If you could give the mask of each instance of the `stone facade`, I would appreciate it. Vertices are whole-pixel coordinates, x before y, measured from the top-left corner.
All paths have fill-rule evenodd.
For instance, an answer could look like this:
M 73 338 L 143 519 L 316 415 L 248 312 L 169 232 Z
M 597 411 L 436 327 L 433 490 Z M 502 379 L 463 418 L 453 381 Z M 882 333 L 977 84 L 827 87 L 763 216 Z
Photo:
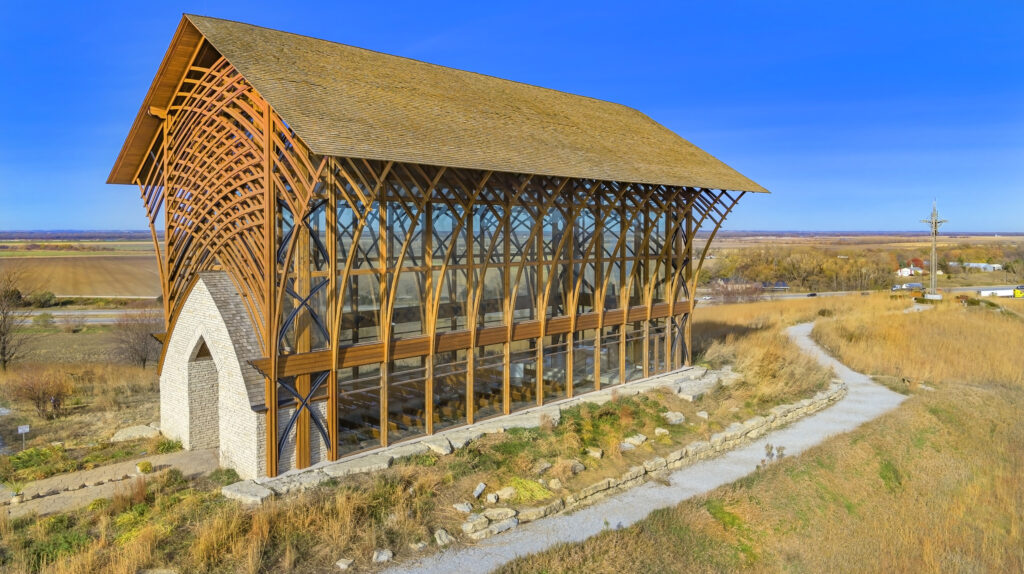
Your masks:
M 262 403 L 263 377 L 247 362 L 262 356 L 255 333 L 242 299 L 228 275 L 223 272 L 203 272 L 192 288 L 169 338 L 160 379 L 160 400 L 161 430 L 167 437 L 180 440 L 186 449 L 218 448 L 221 466 L 233 468 L 244 478 L 254 478 L 265 475 L 265 453 L 264 415 L 255 411 L 253 407 Z

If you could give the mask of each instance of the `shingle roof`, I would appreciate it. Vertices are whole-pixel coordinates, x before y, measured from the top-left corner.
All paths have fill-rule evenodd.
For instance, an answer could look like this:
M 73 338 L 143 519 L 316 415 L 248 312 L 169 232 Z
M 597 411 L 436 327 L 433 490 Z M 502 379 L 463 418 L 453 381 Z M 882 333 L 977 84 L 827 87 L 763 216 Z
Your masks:
M 243 75 L 314 153 L 486 170 L 761 192 L 767 190 L 638 111 L 622 105 L 385 54 L 341 44 L 225 20 L 189 15 L 185 18 Z

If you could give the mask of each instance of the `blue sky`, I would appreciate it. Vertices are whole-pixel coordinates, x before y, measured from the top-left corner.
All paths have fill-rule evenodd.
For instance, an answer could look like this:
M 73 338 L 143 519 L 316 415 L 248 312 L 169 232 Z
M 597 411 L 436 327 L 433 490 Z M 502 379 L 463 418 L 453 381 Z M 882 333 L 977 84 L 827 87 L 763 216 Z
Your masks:
M 218 2 L 44 3 L 6 0 L 0 7 L 0 69 L 5 85 L 0 95 L 0 230 L 49 229 L 141 229 L 146 222 L 136 188 L 103 183 L 183 12 L 237 20 L 622 103 L 637 108 L 771 190 L 773 195 L 746 198 L 729 219 L 728 230 L 916 230 L 936 198 L 948 231 L 1024 231 L 1024 2 L 698 2 L 638 3 L 480 2 Z

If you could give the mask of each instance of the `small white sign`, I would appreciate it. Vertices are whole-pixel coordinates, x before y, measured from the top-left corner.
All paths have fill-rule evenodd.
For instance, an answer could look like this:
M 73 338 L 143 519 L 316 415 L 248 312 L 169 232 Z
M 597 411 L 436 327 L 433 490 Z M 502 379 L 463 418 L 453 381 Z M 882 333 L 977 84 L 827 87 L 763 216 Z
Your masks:
M 30 430 L 30 426 L 28 425 L 21 425 L 19 426 L 18 427 L 18 434 L 27 434 Z

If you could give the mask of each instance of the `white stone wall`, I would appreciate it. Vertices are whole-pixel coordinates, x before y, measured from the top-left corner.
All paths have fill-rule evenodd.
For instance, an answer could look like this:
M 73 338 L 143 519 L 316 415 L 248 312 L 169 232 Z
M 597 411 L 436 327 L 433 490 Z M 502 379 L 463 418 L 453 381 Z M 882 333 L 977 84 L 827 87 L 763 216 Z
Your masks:
M 161 428 L 166 436 L 180 440 L 187 449 L 219 447 L 221 466 L 233 468 L 244 478 L 253 478 L 265 475 L 264 452 L 263 415 L 253 411 L 253 395 L 262 402 L 263 377 L 247 362 L 262 355 L 244 303 L 227 274 L 223 272 L 206 272 L 201 274 L 186 301 L 169 340 L 161 375 Z M 194 359 L 201 340 L 205 342 L 213 359 Z

